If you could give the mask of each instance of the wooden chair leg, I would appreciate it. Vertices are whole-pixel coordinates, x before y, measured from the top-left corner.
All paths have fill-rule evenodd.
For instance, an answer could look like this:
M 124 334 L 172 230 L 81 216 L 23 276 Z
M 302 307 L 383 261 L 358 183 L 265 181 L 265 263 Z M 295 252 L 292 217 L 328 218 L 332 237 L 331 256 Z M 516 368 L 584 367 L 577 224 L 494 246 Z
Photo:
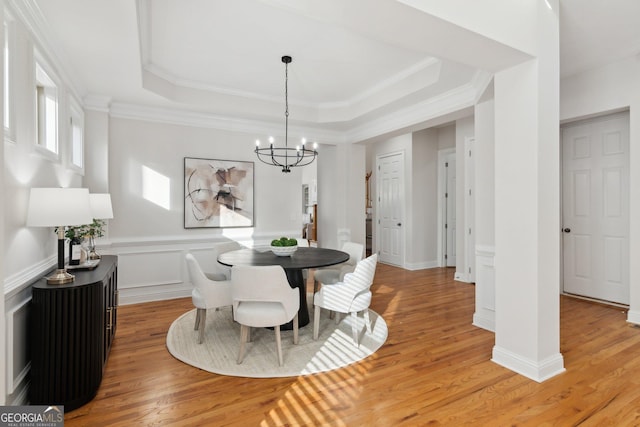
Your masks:
M 293 320 L 293 331 L 294 335 L 293 340 L 294 344 L 298 344 L 299 338 L 299 329 L 298 318 L 298 314 L 296 313 Z
M 249 331 L 249 327 L 245 325 L 241 325 L 240 347 L 238 355 L 237 364 L 241 364 L 243 360 L 244 356 L 245 348 L 245 344 L 247 340 L 247 336 Z
M 321 311 L 321 307 L 319 306 L 315 306 L 314 311 L 314 316 L 313 335 L 313 339 L 316 340 L 318 339 L 319 331 L 319 326 Z
M 199 317 L 199 336 L 198 343 L 200 344 L 203 342 L 205 329 L 206 325 L 206 313 L 207 313 L 206 309 L 198 309 L 201 313 Z
M 200 320 L 201 312 L 202 309 L 198 308 L 196 310 L 196 315 L 195 319 L 194 330 L 198 330 Z
M 281 342 L 280 325 L 278 325 L 274 327 L 275 335 L 276 339 L 277 351 L 279 366 L 283 366 L 283 362 L 282 349 Z

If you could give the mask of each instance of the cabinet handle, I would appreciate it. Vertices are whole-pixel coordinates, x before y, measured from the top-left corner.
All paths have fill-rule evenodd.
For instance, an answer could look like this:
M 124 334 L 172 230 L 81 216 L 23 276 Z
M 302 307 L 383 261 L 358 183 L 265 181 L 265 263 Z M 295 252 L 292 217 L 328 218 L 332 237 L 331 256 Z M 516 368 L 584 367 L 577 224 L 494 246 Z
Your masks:
M 106 328 L 109 332 L 112 328 L 113 324 L 113 309 L 114 308 L 111 307 L 107 308 L 108 318 L 108 320 Z

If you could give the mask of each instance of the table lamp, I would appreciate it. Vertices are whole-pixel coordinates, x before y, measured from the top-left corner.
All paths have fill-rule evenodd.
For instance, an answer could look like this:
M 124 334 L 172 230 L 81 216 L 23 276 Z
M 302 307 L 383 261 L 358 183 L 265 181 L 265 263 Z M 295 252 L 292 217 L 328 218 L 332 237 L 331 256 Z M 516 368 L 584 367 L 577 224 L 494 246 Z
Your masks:
M 91 193 L 89 197 L 92 215 L 95 220 L 113 219 L 113 213 L 110 195 L 109 193 Z M 95 236 L 91 235 L 89 237 L 90 241 L 89 245 L 90 251 L 88 258 L 91 260 L 101 259 L 100 255 L 95 252 Z
M 66 272 L 64 251 L 65 243 L 65 227 L 88 224 L 92 222 L 92 218 L 89 197 L 89 191 L 85 188 L 31 188 L 26 225 L 36 227 L 57 227 L 58 241 L 58 257 L 57 268 L 52 276 L 47 277 L 47 284 L 64 284 L 74 281 L 74 276 Z

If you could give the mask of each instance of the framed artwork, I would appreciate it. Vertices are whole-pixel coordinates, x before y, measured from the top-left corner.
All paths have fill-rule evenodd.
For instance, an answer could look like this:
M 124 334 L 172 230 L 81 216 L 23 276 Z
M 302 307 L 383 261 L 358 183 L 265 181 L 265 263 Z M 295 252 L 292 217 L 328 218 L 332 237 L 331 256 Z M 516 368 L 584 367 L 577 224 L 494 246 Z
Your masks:
M 254 223 L 254 197 L 253 193 L 254 183 L 254 162 L 194 158 L 184 157 L 184 228 L 252 227 Z

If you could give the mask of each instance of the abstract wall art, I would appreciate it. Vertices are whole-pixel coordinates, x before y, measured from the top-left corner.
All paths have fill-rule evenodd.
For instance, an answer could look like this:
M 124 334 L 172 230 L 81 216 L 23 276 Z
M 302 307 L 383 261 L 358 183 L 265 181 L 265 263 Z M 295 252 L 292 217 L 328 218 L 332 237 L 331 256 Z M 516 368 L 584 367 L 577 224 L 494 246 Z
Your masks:
M 253 193 L 254 183 L 254 162 L 194 158 L 184 157 L 184 228 L 253 227 L 254 199 Z

